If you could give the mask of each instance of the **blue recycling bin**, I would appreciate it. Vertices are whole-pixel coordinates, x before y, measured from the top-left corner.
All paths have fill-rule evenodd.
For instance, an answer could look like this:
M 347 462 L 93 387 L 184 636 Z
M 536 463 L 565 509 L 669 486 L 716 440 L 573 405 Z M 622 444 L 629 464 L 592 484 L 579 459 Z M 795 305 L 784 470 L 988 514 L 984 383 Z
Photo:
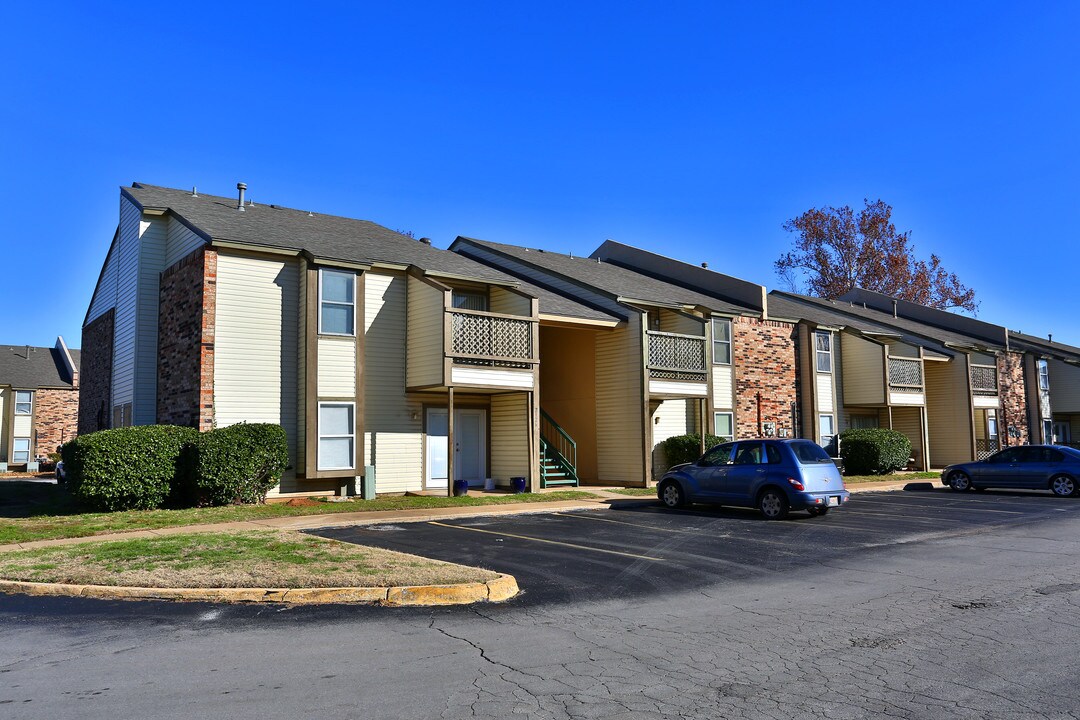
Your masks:
M 526 476 L 521 476 L 510 477 L 511 488 L 514 494 L 519 494 L 526 492 L 527 484 Z
M 457 497 L 466 496 L 468 493 L 469 485 L 467 480 L 454 480 L 453 485 L 453 496 Z

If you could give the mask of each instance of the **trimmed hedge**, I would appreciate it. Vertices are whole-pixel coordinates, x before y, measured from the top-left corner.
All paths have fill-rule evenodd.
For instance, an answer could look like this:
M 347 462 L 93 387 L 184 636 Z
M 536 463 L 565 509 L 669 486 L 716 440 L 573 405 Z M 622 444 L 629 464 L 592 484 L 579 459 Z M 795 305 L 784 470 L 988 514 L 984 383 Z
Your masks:
M 911 452 L 911 444 L 909 439 L 900 432 L 882 428 L 867 428 L 865 429 L 849 429 L 840 434 L 840 456 L 844 462 L 845 472 L 856 475 L 874 475 L 885 474 L 907 467 Z
M 701 434 L 694 433 L 670 437 L 660 443 L 666 460 L 669 467 L 695 461 L 701 456 Z M 705 447 L 707 449 L 726 441 L 714 435 L 706 435 Z
M 181 463 L 181 485 L 178 489 L 178 500 L 189 505 L 218 505 L 263 503 L 269 490 L 278 484 L 282 473 L 289 465 L 286 431 L 278 424 L 237 424 L 203 433 L 184 451 Z
M 158 508 L 163 505 L 176 481 L 178 459 L 184 446 L 194 441 L 199 432 L 193 428 L 163 425 L 152 425 L 111 429 L 80 436 L 62 446 L 62 452 L 68 484 L 73 495 L 79 502 L 92 508 L 108 511 Z

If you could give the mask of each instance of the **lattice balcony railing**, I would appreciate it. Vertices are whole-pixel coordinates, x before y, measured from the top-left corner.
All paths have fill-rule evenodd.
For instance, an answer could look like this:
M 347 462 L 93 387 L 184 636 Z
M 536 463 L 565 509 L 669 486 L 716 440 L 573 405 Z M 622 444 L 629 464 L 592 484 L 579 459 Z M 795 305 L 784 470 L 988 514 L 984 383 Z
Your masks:
M 452 322 L 452 334 L 451 351 L 454 356 L 454 362 L 460 364 L 502 367 L 531 367 L 534 359 L 532 320 L 450 311 Z
M 890 357 L 888 361 L 889 381 L 890 386 L 903 388 L 922 389 L 923 385 L 923 372 L 922 361 L 917 359 Z
M 971 381 L 972 390 L 974 394 L 987 395 L 997 395 L 998 389 L 997 368 L 992 366 L 972 365 L 970 369 Z
M 706 381 L 706 350 L 704 337 L 671 333 L 653 332 L 647 332 L 649 354 L 648 365 L 651 377 L 661 379 L 670 379 L 702 382 Z
M 999 444 L 997 439 L 992 438 L 988 439 L 976 439 L 976 460 L 983 460 L 995 453 L 1000 449 Z

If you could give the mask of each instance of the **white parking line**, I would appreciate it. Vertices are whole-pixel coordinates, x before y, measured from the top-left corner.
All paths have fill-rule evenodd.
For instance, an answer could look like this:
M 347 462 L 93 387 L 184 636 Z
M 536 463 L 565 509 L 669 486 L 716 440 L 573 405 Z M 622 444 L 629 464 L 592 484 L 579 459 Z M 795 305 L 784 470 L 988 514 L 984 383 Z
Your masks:
M 624 552 L 603 549 L 541 538 L 487 530 L 472 527 L 451 525 L 435 521 L 431 521 L 427 524 L 459 530 L 489 534 L 542 543 L 557 545 L 595 552 L 653 561 L 660 561 L 664 558 L 633 554 Z
M 1028 513 L 1021 511 L 1002 510 L 989 508 L 980 508 L 966 507 L 962 505 L 947 505 L 948 510 L 961 510 L 979 512 L 989 512 L 1011 514 L 1023 515 Z M 922 505 L 892 501 L 882 502 L 867 498 L 866 500 L 860 499 L 860 502 L 868 502 L 879 506 L 896 507 L 906 507 L 924 509 L 928 508 L 928 505 Z M 964 502 L 957 498 L 950 498 L 950 502 Z M 935 502 L 945 502 L 943 499 Z

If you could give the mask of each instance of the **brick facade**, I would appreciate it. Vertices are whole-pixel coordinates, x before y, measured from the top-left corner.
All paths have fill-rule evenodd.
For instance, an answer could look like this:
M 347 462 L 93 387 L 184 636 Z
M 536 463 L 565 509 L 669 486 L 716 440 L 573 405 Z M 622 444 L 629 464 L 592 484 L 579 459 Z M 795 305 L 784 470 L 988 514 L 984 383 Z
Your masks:
M 1030 443 L 1030 432 L 1024 369 L 1024 353 L 1009 352 L 997 358 L 998 381 L 1002 416 L 1000 420 L 1002 428 L 1008 430 L 1006 445 L 1021 445 Z
M 47 455 L 54 452 L 60 444 L 70 440 L 77 435 L 79 422 L 79 389 L 40 389 L 35 392 L 34 401 L 34 429 L 35 439 L 34 454 L 39 455 Z
M 203 431 L 213 427 L 213 382 L 216 300 L 217 254 L 211 250 L 199 249 L 168 268 L 161 276 L 158 326 L 157 409 L 157 423 L 195 427 Z
M 111 417 L 111 390 L 114 332 L 114 310 L 110 309 L 83 328 L 81 346 L 80 373 L 80 385 L 78 393 L 78 417 L 77 428 L 78 434 L 85 434 L 109 428 Z
M 736 398 L 736 437 L 762 437 L 761 423 L 770 422 L 776 423 L 777 432 L 786 431 L 790 438 L 798 433 L 793 424 L 793 410 L 796 399 L 796 332 L 794 324 L 751 318 L 734 318 L 732 324 Z

